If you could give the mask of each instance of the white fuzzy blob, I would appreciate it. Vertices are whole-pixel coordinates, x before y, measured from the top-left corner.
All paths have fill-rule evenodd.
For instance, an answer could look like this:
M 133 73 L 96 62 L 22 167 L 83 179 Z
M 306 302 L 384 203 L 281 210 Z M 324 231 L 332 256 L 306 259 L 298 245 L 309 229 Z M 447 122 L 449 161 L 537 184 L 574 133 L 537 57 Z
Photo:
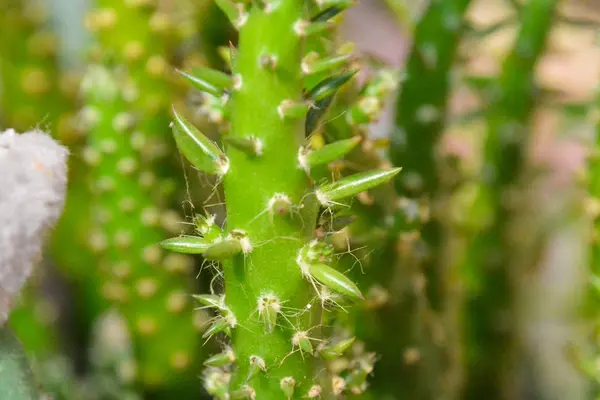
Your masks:
M 13 129 L 0 133 L 0 321 L 0 327 L 5 322 L 14 300 L 25 284 L 41 254 L 43 240 L 52 226 L 56 223 L 63 209 L 67 182 L 67 166 L 68 150 L 53 140 L 49 135 L 37 130 L 18 135 Z

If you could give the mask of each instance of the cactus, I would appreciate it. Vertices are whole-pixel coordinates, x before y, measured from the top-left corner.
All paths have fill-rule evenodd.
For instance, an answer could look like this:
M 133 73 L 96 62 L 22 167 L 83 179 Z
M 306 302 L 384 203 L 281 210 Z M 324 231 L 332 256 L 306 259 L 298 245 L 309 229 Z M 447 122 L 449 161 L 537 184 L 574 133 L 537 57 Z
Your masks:
M 316 348 L 319 342 L 327 339 L 318 334 L 326 329 L 319 323 L 320 305 L 325 305 L 323 312 L 336 303 L 338 296 L 356 300 L 362 297 L 360 290 L 349 278 L 328 264 L 332 260 L 331 245 L 316 238 L 314 233 L 319 207 L 327 214 L 351 197 L 391 179 L 400 169 L 372 171 L 351 175 L 330 183 L 312 182 L 308 173 L 332 154 L 342 157 L 351 147 L 335 142 L 318 156 L 311 157 L 303 151 L 306 133 L 304 121 L 311 106 L 304 96 L 307 79 L 302 71 L 303 43 L 306 38 L 317 37 L 332 24 L 331 20 L 310 22 L 303 0 L 283 0 L 250 6 L 223 2 L 218 3 L 239 30 L 239 46 L 232 58 L 232 76 L 205 70 L 185 75 L 195 86 L 224 98 L 232 129 L 224 137 L 225 151 L 207 138 L 174 109 L 174 138 L 183 154 L 198 170 L 215 175 L 223 182 L 227 209 L 227 228 L 218 227 L 211 216 L 197 216 L 198 236 L 184 236 L 163 242 L 165 248 L 185 253 L 202 254 L 206 261 L 223 264 L 225 295 L 198 295 L 197 300 L 216 311 L 217 315 L 205 333 L 206 338 L 222 332 L 231 337 L 231 350 L 210 359 L 204 378 L 206 389 L 217 398 L 312 398 L 329 393 L 338 393 L 347 385 L 355 390 L 364 389 L 366 375 L 371 372 L 373 360 L 369 357 L 344 379 L 320 381 L 310 355 L 336 358 L 338 342 Z M 312 91 L 313 101 L 318 101 L 332 92 L 323 85 L 323 91 Z
M 493 218 L 492 223 L 479 234 L 470 245 L 464 272 L 477 271 L 476 275 L 480 277 L 479 289 L 483 292 L 469 294 L 466 312 L 475 322 L 466 333 L 466 339 L 471 347 L 471 354 L 466 360 L 467 385 L 465 391 L 467 398 L 478 398 L 491 392 L 497 394 L 498 398 L 511 398 L 515 396 L 513 359 L 516 355 L 515 336 L 514 328 L 498 329 L 497 322 L 504 312 L 514 313 L 515 286 L 519 271 L 514 271 L 508 256 L 515 243 L 511 242 L 511 218 L 515 215 L 509 204 L 501 200 L 508 190 L 515 190 L 524 168 L 524 152 L 528 143 L 527 124 L 534 106 L 536 89 L 533 80 L 534 66 L 542 53 L 551 26 L 557 2 L 552 0 L 532 0 L 522 9 L 520 30 L 513 49 L 505 61 L 500 76 L 494 89 L 495 96 L 487 115 L 487 134 L 484 153 L 485 159 L 483 182 L 485 186 L 483 195 L 489 202 Z
M 168 158 L 168 103 L 171 91 L 167 78 L 169 46 L 172 40 L 169 15 L 147 2 L 98 1 L 98 8 L 87 17 L 86 26 L 95 34 L 96 46 L 91 53 L 97 64 L 90 65 L 82 86 L 86 102 L 81 117 L 89 133 L 87 146 L 82 153 L 89 165 L 92 200 L 93 230 L 88 236 L 90 248 L 95 252 L 99 267 L 89 279 L 96 281 L 96 291 L 119 310 L 126 319 L 132 334 L 137 364 L 137 382 L 149 391 L 178 390 L 193 390 L 195 364 L 199 361 L 198 346 L 200 339 L 188 295 L 192 290 L 191 274 L 192 263 L 187 257 L 172 254 L 165 256 L 156 244 L 169 234 L 182 232 L 178 215 L 168 209 L 174 198 L 173 166 Z
M 402 164 L 406 171 L 397 177 L 396 186 L 399 197 L 393 230 L 397 232 L 396 248 L 398 252 L 396 256 L 405 274 L 405 285 L 388 288 L 393 295 L 402 299 L 402 308 L 394 310 L 403 316 L 394 318 L 397 323 L 392 323 L 383 328 L 401 335 L 394 343 L 394 353 L 399 352 L 397 356 L 382 361 L 388 370 L 401 368 L 403 375 L 409 377 L 394 385 L 393 390 L 403 396 L 425 398 L 431 398 L 443 383 L 431 384 L 432 379 L 442 379 L 445 370 L 452 371 L 458 361 L 455 348 L 458 338 L 450 336 L 451 345 L 447 348 L 449 364 L 444 365 L 440 354 L 442 350 L 433 343 L 433 334 L 430 323 L 432 312 L 443 314 L 449 311 L 457 293 L 448 296 L 448 286 L 455 281 L 446 276 L 448 269 L 441 266 L 443 236 L 441 216 L 435 212 L 436 203 L 440 202 L 443 190 L 440 180 L 438 146 L 445 128 L 448 103 L 451 86 L 451 73 L 456 61 L 456 55 L 464 28 L 464 18 L 470 4 L 470 0 L 432 1 L 416 26 L 413 44 L 406 68 L 406 77 L 399 92 L 396 117 L 396 128 L 391 134 L 390 158 L 394 164 Z M 448 386 L 443 390 L 451 399 L 459 388 Z M 449 335 L 457 334 L 455 325 L 447 330 Z M 419 281 L 427 282 L 425 293 Z M 388 344 L 380 343 L 389 351 Z
M 3 35 L 13 38 L 0 43 L 0 78 L 2 87 L 0 101 L 2 105 L 1 120 L 4 127 L 24 131 L 40 124 L 66 145 L 77 139 L 77 133 L 73 125 L 73 116 L 70 112 L 69 103 L 72 99 L 75 79 L 71 75 L 63 74 L 59 67 L 57 54 L 58 48 L 58 40 L 48 26 L 46 11 L 43 5 L 36 1 L 3 0 L 0 4 L 0 19 Z

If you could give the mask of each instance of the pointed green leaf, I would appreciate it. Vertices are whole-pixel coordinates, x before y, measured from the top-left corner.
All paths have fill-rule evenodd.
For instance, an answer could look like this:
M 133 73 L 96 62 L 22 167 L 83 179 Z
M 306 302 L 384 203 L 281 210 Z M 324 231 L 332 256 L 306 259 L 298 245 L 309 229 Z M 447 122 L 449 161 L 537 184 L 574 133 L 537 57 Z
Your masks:
M 387 182 L 400 172 L 401 168 L 392 168 L 394 169 L 373 171 L 351 175 L 343 178 L 333 183 L 321 186 L 317 191 L 317 198 L 323 206 L 327 206 L 334 202 L 357 194 Z
M 293 396 L 296 384 L 295 380 L 292 376 L 288 376 L 283 378 L 280 381 L 280 387 L 287 399 L 290 400 Z
M 327 346 L 322 349 L 319 353 L 321 357 L 327 360 L 333 360 L 340 357 L 352 344 L 356 339 L 352 337 Z
M 256 399 L 256 393 L 254 389 L 248 385 L 244 385 L 239 389 L 232 392 L 231 391 L 230 399 L 233 400 L 252 400 Z
M 356 136 L 351 138 L 337 141 L 333 143 L 326 145 L 320 149 L 308 152 L 305 157 L 305 163 L 306 167 L 311 168 L 320 165 L 326 164 L 341 159 L 354 148 L 361 140 L 361 136 Z
M 210 294 L 203 294 L 199 295 L 191 295 L 195 300 L 209 308 L 214 308 L 218 309 L 222 311 L 227 310 L 227 308 L 224 303 L 224 299 L 223 296 L 219 296 Z
M 341 68 L 345 64 L 352 58 L 352 53 L 348 54 L 342 54 L 324 58 L 320 59 L 313 57 L 308 56 L 303 60 L 302 67 L 303 73 L 307 75 L 314 74 Z
M 311 135 L 318 127 L 319 122 L 327 112 L 335 96 L 335 93 L 322 99 L 316 101 L 312 104 L 307 113 L 305 121 L 305 136 L 307 137 Z
M 173 108 L 174 121 L 173 125 L 173 133 L 178 147 L 189 162 L 195 167 L 204 172 L 211 174 L 223 175 L 229 170 L 229 160 L 216 144 L 205 136 Z
M 307 98 L 312 101 L 315 102 L 329 96 L 333 94 L 342 86 L 346 83 L 355 75 L 357 71 L 351 71 L 327 78 L 322 81 L 309 90 Z
M 223 72 L 209 68 L 194 68 L 192 75 L 180 70 L 176 70 L 180 75 L 190 82 L 193 86 L 202 91 L 218 97 L 222 96 L 226 90 L 230 90 L 232 86 L 232 77 Z
M 221 367 L 231 363 L 235 361 L 235 355 L 230 347 L 221 353 L 213 355 L 207 359 L 204 363 L 205 366 L 214 367 Z
M 321 11 L 312 17 L 311 18 L 311 22 L 318 22 L 327 21 L 333 18 L 345 10 L 349 4 L 349 3 L 329 7 Z
M 221 332 L 225 331 L 229 326 L 226 319 L 221 317 L 217 319 L 211 324 L 211 325 L 204 333 L 202 337 L 205 338 L 209 338 L 214 335 Z
M 201 237 L 197 236 L 181 236 L 179 237 L 171 238 L 160 242 L 160 246 L 164 249 L 180 253 L 189 254 L 201 254 L 212 244 L 205 239 Z
M 238 239 L 232 238 L 228 238 L 213 243 L 204 251 L 203 255 L 205 259 L 210 260 L 221 261 L 233 257 L 233 256 L 242 252 L 242 245 Z
M 363 297 L 359 289 L 350 279 L 340 272 L 329 266 L 324 264 L 312 264 L 310 267 L 310 272 L 311 276 L 330 289 L 346 296 L 356 298 L 363 298 Z

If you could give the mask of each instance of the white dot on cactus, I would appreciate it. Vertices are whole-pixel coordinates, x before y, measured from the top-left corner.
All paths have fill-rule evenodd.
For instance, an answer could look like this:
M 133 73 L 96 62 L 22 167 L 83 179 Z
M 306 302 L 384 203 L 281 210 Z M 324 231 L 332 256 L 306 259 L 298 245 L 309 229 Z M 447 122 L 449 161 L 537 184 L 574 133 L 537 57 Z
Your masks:
M 125 261 L 121 261 L 113 265 L 111 269 L 115 277 L 122 279 L 126 278 L 130 275 L 131 271 L 131 267 L 129 263 Z
M 160 226 L 170 233 L 178 233 L 181 229 L 181 219 L 179 215 L 176 211 L 172 210 L 168 210 L 162 212 L 160 219 Z
M 237 74 L 233 75 L 233 84 L 232 86 L 234 90 L 238 91 L 242 88 L 243 80 L 242 76 L 240 74 Z
M 130 140 L 131 147 L 135 150 L 142 150 L 147 141 L 145 134 L 142 132 L 137 131 L 132 133 Z
M 103 224 L 104 224 L 112 220 L 112 213 L 110 209 L 105 208 L 101 207 L 98 207 L 94 209 L 94 218 L 98 223 Z
M 131 157 L 126 157 L 118 161 L 117 165 L 117 169 L 121 174 L 125 175 L 129 175 L 135 171 L 138 165 L 137 160 Z
M 133 114 L 126 112 L 120 112 L 113 118 L 112 122 L 112 126 L 114 130 L 118 133 L 124 133 L 130 129 L 134 125 L 135 121 Z
M 339 396 L 344 390 L 346 388 L 346 384 L 345 380 L 341 377 L 337 375 L 333 377 L 332 378 L 331 383 L 332 391 L 335 396 Z
M 145 208 L 141 212 L 140 219 L 143 225 L 149 227 L 158 225 L 160 218 L 160 211 L 155 207 L 150 206 Z
M 123 100 L 127 102 L 133 102 L 139 98 L 139 91 L 133 82 L 131 82 L 126 84 L 120 85 L 122 86 L 121 91 Z
M 130 41 L 125 44 L 123 48 L 123 54 L 125 58 L 129 61 L 135 61 L 139 60 L 143 57 L 145 50 L 143 45 L 140 41 L 134 40 L 136 41 Z
M 117 149 L 117 144 L 114 140 L 110 139 L 103 139 L 100 143 L 100 147 L 102 152 L 109 154 L 110 154 L 114 153 Z
M 434 122 L 440 118 L 440 112 L 435 106 L 427 104 L 420 107 L 419 108 L 416 113 L 416 119 L 420 122 L 424 124 L 428 124 Z
M 95 127 L 99 122 L 101 120 L 102 114 L 99 108 L 91 105 L 87 105 L 81 110 L 79 114 L 79 118 L 82 124 L 84 129 L 89 129 Z
M 158 283 L 156 279 L 152 278 L 143 278 L 138 280 L 135 285 L 136 291 L 140 297 L 145 298 L 149 298 L 153 296 L 157 292 L 158 288 Z
M 151 75 L 157 77 L 162 76 L 166 72 L 168 68 L 168 64 L 164 57 L 160 55 L 154 55 L 148 58 L 146 65 L 146 71 Z
M 102 296 L 111 301 L 123 302 L 127 301 L 128 294 L 127 293 L 127 288 L 122 284 L 118 282 L 105 282 L 102 287 Z
M 451 12 L 449 12 L 444 16 L 443 21 L 444 27 L 450 31 L 456 31 L 460 28 L 461 24 L 461 18 L 459 14 Z
M 419 49 L 426 68 L 431 69 L 435 69 L 437 65 L 438 57 L 438 53 L 435 44 L 431 43 L 423 43 Z
M 131 197 L 126 197 L 119 200 L 118 206 L 120 211 L 124 213 L 128 213 L 133 211 L 135 209 L 136 203 L 135 199 Z
M 269 14 L 271 13 L 279 7 L 280 3 L 280 1 L 278 0 L 271 0 L 265 2 L 264 12 L 267 14 Z
M 172 313 L 178 313 L 184 310 L 186 305 L 188 301 L 188 297 L 185 293 L 177 292 L 172 292 L 167 298 L 166 310 Z
M 82 155 L 84 160 L 88 165 L 93 166 L 98 166 L 101 160 L 101 154 L 97 151 L 91 147 L 86 147 L 83 149 L 83 153 Z
M 163 263 L 164 268 L 169 272 L 174 273 L 186 273 L 191 271 L 193 264 L 193 260 L 189 257 L 181 254 L 173 253 L 168 253 L 165 257 Z
M 96 252 L 98 252 L 102 251 L 106 249 L 108 245 L 108 240 L 106 236 L 106 235 L 101 232 L 94 232 L 89 236 L 88 241 L 88 243 L 90 247 L 90 249 Z
M 171 22 L 168 15 L 163 12 L 155 12 L 151 17 L 149 22 L 149 26 L 152 32 L 157 33 L 162 33 L 167 32 L 171 25 Z
M 172 367 L 179 370 L 185 369 L 190 363 L 190 358 L 186 351 L 179 351 L 173 354 L 172 354 L 169 361 Z
M 322 393 L 322 389 L 320 385 L 313 385 L 309 390 L 306 396 L 308 398 L 313 398 L 320 397 L 321 393 Z
M 301 37 L 305 35 L 306 28 L 309 24 L 309 22 L 301 19 L 295 22 L 293 26 L 293 29 L 296 34 Z
M 156 183 L 156 178 L 153 172 L 149 171 L 145 171 L 141 173 L 139 178 L 139 182 L 142 187 L 148 188 L 152 186 Z
M 115 245 L 120 248 L 123 249 L 130 247 L 133 240 L 133 236 L 132 236 L 131 232 L 124 230 L 120 230 L 115 233 L 114 238 Z
M 139 333 L 143 335 L 151 335 L 157 332 L 157 321 L 152 317 L 145 317 L 140 317 L 136 322 L 136 327 Z
M 156 245 L 150 245 L 143 248 L 142 253 L 142 258 L 146 263 L 151 264 L 158 264 L 160 261 L 162 256 L 162 252 L 160 248 Z
M 238 29 L 244 26 L 247 21 L 249 16 L 248 12 L 246 12 L 245 7 L 243 3 L 237 3 L 238 13 L 238 17 L 236 18 L 235 25 Z
M 95 188 L 99 191 L 102 192 L 109 192 L 114 190 L 115 188 L 115 183 L 113 178 L 109 176 L 103 176 L 98 179 L 95 184 Z

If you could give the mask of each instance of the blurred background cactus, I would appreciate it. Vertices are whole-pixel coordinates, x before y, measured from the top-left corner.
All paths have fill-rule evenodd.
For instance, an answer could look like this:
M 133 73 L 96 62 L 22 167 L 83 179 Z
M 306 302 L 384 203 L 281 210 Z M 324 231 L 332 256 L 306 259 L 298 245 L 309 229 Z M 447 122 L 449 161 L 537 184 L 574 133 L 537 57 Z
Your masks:
M 36 378 L 38 392 L 51 399 L 416 399 L 596 399 L 600 393 L 599 353 L 600 269 L 598 258 L 599 151 L 600 3 L 592 1 L 524 0 L 263 0 L 0 0 L 0 130 L 45 130 L 70 150 L 65 209 L 28 284 L 13 300 L 9 321 L 0 335 L 0 393 L 21 379 Z M 13 398 L 29 398 L 36 394 L 15 384 Z M 35 202 L 24 199 L 22 208 L 36 207 Z

